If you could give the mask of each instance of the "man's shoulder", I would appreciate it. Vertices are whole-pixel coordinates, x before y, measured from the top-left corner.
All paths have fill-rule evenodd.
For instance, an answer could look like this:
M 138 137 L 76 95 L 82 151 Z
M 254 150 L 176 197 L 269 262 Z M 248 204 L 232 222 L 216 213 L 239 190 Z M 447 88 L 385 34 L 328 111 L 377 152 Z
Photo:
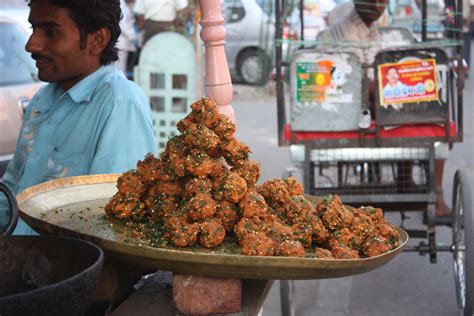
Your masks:
M 121 72 L 117 70 L 110 73 L 105 76 L 100 84 L 97 88 L 96 93 L 97 97 L 104 97 L 110 100 L 114 100 L 114 103 L 135 103 L 140 104 L 147 105 L 147 100 L 142 90 L 133 82 L 127 79 Z
M 346 39 L 357 39 L 357 33 L 358 27 L 354 21 L 348 17 L 338 20 L 333 24 L 323 33 L 322 37 L 325 39 L 333 39 L 337 40 Z

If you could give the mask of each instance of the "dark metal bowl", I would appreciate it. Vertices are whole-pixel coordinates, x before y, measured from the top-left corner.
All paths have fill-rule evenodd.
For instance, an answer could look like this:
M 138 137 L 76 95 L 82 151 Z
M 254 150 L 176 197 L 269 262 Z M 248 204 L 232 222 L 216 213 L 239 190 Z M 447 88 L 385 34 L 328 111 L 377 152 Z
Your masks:
M 52 236 L 2 236 L 0 240 L 0 315 L 81 315 L 86 312 L 90 298 L 97 284 L 104 261 L 104 255 L 101 249 L 91 243 L 76 239 Z

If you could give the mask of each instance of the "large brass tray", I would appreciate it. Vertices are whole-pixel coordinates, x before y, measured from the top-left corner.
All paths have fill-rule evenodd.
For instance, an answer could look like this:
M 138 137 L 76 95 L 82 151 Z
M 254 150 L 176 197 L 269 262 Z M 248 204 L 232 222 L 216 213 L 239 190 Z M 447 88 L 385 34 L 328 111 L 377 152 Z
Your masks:
M 116 182 L 118 175 L 114 175 L 98 175 L 74 177 L 55 180 L 34 186 L 24 191 L 17 196 L 22 219 L 37 231 L 41 233 L 76 237 L 94 242 L 104 250 L 107 255 L 143 268 L 167 270 L 179 273 L 194 274 L 219 277 L 227 277 L 253 279 L 314 279 L 343 277 L 368 272 L 381 266 L 393 259 L 401 250 L 408 238 L 406 232 L 397 227 L 401 234 L 401 246 L 388 253 L 375 257 L 356 260 L 329 260 L 305 258 L 277 257 L 260 257 L 223 253 L 207 250 L 192 251 L 181 249 L 166 249 L 149 247 L 132 240 L 128 236 L 103 219 L 103 207 L 116 191 Z

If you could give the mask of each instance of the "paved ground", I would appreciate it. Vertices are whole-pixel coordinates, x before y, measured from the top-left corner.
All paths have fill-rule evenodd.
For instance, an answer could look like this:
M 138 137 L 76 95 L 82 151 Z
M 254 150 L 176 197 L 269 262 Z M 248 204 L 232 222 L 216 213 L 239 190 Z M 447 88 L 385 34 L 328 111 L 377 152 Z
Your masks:
M 421 256 L 416 253 L 403 253 L 385 266 L 372 272 L 357 276 L 338 279 L 314 281 L 296 281 L 295 297 L 296 315 L 434 315 L 456 315 L 456 302 L 451 253 L 438 253 L 438 264 L 430 264 L 428 257 Z M 269 89 L 258 89 L 242 86 L 235 86 L 234 104 L 238 128 L 237 137 L 253 148 L 252 158 L 262 163 L 262 180 L 281 176 L 283 171 L 290 165 L 288 148 L 277 147 L 276 128 L 276 97 L 267 93 Z M 444 182 L 444 190 L 447 201 L 451 200 L 452 179 L 457 168 L 466 170 L 474 185 L 474 171 L 473 150 L 474 140 L 472 123 L 474 118 L 470 103 L 474 96 L 474 80 L 467 80 L 465 92 L 465 138 L 463 143 L 455 145 L 446 164 Z M 279 292 L 279 283 L 276 282 L 263 308 L 263 315 L 281 315 Z M 446 244 L 451 244 L 451 230 L 447 228 L 439 228 L 437 232 L 437 240 Z M 420 216 L 412 216 L 408 223 L 410 228 L 423 227 Z M 391 213 L 389 218 L 395 223 L 400 223 L 399 214 Z M 420 240 L 411 240 L 416 244 Z

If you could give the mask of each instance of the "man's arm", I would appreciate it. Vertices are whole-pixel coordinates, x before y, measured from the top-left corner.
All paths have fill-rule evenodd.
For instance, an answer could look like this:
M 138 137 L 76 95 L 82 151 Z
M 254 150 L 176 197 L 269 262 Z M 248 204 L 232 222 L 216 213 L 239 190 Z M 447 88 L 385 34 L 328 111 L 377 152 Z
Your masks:
M 143 159 L 146 154 L 150 152 L 156 154 L 156 145 L 150 111 L 145 105 L 130 101 L 124 102 L 119 101 L 114 106 L 101 133 L 93 160 L 88 174 L 117 173 L 121 173 L 130 169 L 135 168 L 137 161 Z

